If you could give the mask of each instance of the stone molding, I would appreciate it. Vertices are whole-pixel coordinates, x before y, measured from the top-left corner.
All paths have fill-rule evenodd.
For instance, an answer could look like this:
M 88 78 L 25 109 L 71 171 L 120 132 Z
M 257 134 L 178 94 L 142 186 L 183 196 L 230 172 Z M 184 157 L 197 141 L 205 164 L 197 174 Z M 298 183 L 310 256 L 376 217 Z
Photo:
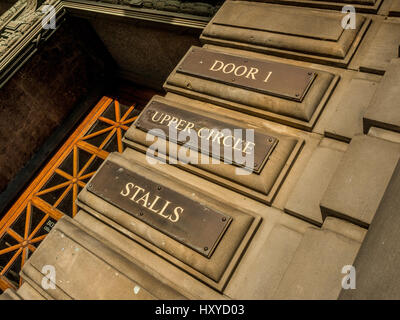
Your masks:
M 147 1 L 125 0 L 113 0 L 95 1 L 73 0 L 69 1 L 61 0 L 46 0 L 38 8 L 38 0 L 18 0 L 10 9 L 0 16 L 0 89 L 13 75 L 36 51 L 39 45 L 45 41 L 53 34 L 55 30 L 42 28 L 41 21 L 48 12 L 42 12 L 44 5 L 53 5 L 56 12 L 57 28 L 67 11 L 80 16 L 95 14 L 114 16 L 120 19 L 137 20 L 143 20 L 175 25 L 192 28 L 203 29 L 208 22 L 210 18 L 203 16 L 197 16 L 180 12 L 171 12 L 159 10 L 155 7 L 151 9 L 143 4 Z
M 38 9 L 37 0 L 20 0 L 0 17 L 0 87 L 4 85 L 23 64 L 37 49 L 40 44 L 48 39 L 55 30 L 49 29 L 44 29 L 41 24 L 42 20 L 48 12 L 42 10 L 46 5 L 50 5 L 54 6 L 57 21 L 60 21 L 63 16 L 63 9 L 60 0 L 45 0 Z

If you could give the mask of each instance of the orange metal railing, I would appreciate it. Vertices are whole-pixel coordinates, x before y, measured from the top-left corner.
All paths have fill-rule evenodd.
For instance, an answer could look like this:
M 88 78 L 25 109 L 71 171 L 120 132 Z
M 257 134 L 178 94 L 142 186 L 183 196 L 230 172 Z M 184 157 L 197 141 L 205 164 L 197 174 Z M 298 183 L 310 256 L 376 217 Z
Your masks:
M 33 181 L 0 222 L 0 289 L 4 290 L 10 287 L 16 288 L 21 285 L 19 273 L 25 262 L 45 237 L 57 221 L 65 214 L 74 217 L 78 210 L 75 201 L 79 192 L 93 175 L 110 152 L 123 152 L 122 138 L 124 133 L 132 122 L 136 119 L 139 112 L 135 109 L 135 105 L 126 106 L 108 97 L 103 97 L 100 101 Z

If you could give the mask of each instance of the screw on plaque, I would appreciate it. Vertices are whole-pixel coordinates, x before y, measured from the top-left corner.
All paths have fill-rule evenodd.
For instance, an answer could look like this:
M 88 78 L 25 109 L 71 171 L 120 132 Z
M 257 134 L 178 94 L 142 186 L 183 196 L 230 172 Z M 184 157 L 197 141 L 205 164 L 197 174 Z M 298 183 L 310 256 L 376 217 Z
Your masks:
M 162 189 L 161 186 L 158 186 L 157 189 L 160 190 Z
M 208 251 L 208 247 L 204 247 L 204 251 Z
M 89 187 L 90 188 L 94 187 L 93 186 L 90 182 Z
M 295 96 L 298 97 L 299 97 L 299 93 L 296 93 Z
M 268 141 L 271 142 L 274 140 L 271 138 L 269 138 Z
M 144 216 L 142 215 L 144 214 L 141 210 L 139 214 L 140 216 Z
M 226 221 L 226 217 L 224 217 L 223 216 L 222 221 Z
M 308 72 L 308 75 L 312 75 L 313 73 L 312 72 Z

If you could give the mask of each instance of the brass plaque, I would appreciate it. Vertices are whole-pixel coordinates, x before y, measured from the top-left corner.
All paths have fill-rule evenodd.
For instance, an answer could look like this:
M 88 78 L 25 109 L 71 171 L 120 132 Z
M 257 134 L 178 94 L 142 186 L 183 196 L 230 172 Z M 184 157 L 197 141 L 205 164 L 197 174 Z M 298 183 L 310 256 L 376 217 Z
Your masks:
M 235 127 L 231 124 L 207 117 L 157 101 L 152 101 L 145 108 L 135 123 L 136 127 L 146 132 L 153 130 L 151 133 L 157 136 L 161 136 L 169 141 L 189 148 L 228 163 L 250 170 L 255 173 L 260 173 L 267 160 L 278 142 L 277 138 L 263 134 L 253 129 L 254 137 L 248 137 L 244 128 Z M 253 161 L 245 161 L 246 154 L 249 154 Z M 176 129 L 176 134 L 170 135 L 170 128 Z M 189 133 L 194 133 L 197 139 L 192 139 Z M 183 131 L 184 134 L 179 134 Z
M 230 216 L 209 208 L 206 204 L 200 203 L 153 181 L 149 180 L 137 173 L 128 170 L 107 160 L 88 185 L 87 189 L 101 198 L 181 243 L 189 247 L 209 259 L 232 220 Z
M 305 96 L 308 90 L 317 74 L 310 69 L 271 61 L 269 62 L 255 59 L 245 58 L 224 53 L 214 52 L 201 48 L 192 48 L 191 50 L 178 67 L 177 72 L 202 78 L 266 94 L 280 97 L 301 102 Z

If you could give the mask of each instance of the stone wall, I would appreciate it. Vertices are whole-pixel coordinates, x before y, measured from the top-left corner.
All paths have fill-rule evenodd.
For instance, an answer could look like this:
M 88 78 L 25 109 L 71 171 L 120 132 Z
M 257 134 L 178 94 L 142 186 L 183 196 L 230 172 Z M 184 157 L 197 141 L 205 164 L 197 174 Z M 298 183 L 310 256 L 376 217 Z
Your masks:
M 193 45 L 199 45 L 198 37 L 201 31 L 184 27 L 168 25 L 144 21 L 136 21 L 131 23 L 127 23 L 108 19 L 98 19 L 94 18 L 89 20 L 94 29 L 118 65 L 119 75 L 123 78 L 127 79 L 135 83 L 160 90 L 166 78 L 186 52 Z
M 93 84 L 103 77 L 105 70 L 104 62 L 106 54 L 99 45 L 89 25 L 76 20 L 71 20 L 60 27 L 56 33 L 57 37 L 52 37 L 0 90 L 0 190 L 3 190 L 10 181 L 27 162 L 57 127 L 62 125 L 63 121 L 73 109 L 75 105 L 87 95 Z
M 0 2 L 0 15 L 1 15 L 11 7 L 15 1 L 13 0 L 3 0 L 1 1 Z

